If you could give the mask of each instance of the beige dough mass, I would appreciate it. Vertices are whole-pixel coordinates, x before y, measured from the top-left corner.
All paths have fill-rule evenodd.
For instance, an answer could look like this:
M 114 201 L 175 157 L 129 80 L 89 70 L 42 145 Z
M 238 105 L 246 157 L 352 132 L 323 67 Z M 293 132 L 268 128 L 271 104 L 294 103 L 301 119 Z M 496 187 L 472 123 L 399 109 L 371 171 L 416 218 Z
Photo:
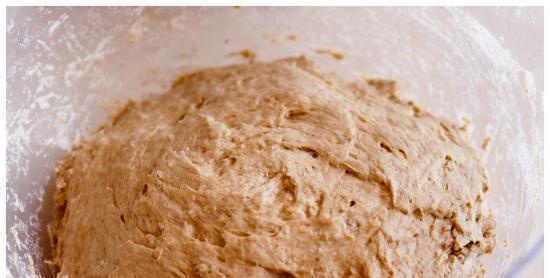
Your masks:
M 170 91 L 140 103 L 131 102 L 109 123 L 75 147 L 58 167 L 55 219 L 50 228 L 55 248 L 54 264 L 60 277 L 430 277 L 471 277 L 484 276 L 480 256 L 492 251 L 495 245 L 493 216 L 484 208 L 483 199 L 489 185 L 478 152 L 459 128 L 420 109 L 413 103 L 399 100 L 392 81 L 362 79 L 348 85 L 333 75 L 322 74 L 304 57 L 202 70 L 182 76 Z

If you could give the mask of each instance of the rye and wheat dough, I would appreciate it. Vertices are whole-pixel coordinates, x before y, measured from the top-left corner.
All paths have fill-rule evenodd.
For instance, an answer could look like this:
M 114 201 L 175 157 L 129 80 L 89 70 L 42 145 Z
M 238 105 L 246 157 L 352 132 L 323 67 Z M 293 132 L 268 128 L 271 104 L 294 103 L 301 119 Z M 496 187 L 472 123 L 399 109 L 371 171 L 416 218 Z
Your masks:
M 106 125 L 75 147 L 58 167 L 55 219 L 50 228 L 55 248 L 53 264 L 57 266 L 58 277 L 425 277 L 483 277 L 484 269 L 479 260 L 482 255 L 491 252 L 495 245 L 493 216 L 484 208 L 483 200 L 488 184 L 479 153 L 459 128 L 420 109 L 414 104 L 397 98 L 393 81 L 361 79 L 349 84 L 334 76 L 321 73 L 305 57 L 200 70 L 181 77 L 170 91 L 139 103 L 131 102 Z

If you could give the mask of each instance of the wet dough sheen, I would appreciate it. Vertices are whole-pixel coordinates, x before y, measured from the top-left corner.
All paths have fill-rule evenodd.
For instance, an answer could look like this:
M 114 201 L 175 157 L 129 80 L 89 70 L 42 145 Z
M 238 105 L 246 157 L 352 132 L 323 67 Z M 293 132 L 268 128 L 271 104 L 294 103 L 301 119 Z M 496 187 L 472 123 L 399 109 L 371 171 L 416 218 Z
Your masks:
M 482 199 L 489 186 L 477 151 L 458 128 L 419 109 L 415 104 L 397 99 L 392 81 L 362 79 L 348 85 L 334 76 L 322 74 L 305 58 L 291 58 L 268 63 L 259 63 L 201 70 L 181 77 L 169 92 L 138 103 L 131 102 L 108 124 L 74 148 L 57 169 L 56 220 L 51 226 L 55 250 L 54 264 L 58 267 L 58 277 L 458 277 L 484 276 L 479 256 L 492 251 L 495 244 L 494 219 L 484 208 Z

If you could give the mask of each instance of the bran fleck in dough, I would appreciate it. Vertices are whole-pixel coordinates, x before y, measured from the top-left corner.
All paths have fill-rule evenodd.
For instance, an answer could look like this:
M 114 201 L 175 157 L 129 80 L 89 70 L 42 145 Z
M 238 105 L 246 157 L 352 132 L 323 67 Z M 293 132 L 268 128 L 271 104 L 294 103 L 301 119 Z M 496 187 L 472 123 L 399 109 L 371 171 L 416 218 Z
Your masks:
M 55 247 L 54 264 L 59 268 L 58 277 L 466 277 L 484 276 L 479 257 L 492 251 L 495 245 L 493 216 L 484 208 L 483 199 L 489 185 L 478 152 L 457 127 L 422 110 L 413 103 L 400 100 L 395 94 L 394 81 L 361 79 L 349 85 L 335 77 L 322 74 L 306 58 L 291 58 L 273 62 L 205 69 L 182 76 L 170 91 L 140 103 L 131 102 L 108 124 L 74 148 L 58 167 L 55 220 L 50 227 Z

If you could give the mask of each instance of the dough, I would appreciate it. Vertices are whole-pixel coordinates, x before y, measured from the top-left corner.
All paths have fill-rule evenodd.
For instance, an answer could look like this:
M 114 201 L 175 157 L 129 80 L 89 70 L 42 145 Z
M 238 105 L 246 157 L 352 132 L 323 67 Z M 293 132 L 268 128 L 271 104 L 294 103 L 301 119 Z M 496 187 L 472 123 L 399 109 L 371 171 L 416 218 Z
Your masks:
M 109 123 L 74 148 L 58 167 L 55 220 L 51 227 L 58 277 L 460 277 L 484 276 L 484 269 L 478 257 L 492 251 L 495 245 L 494 218 L 484 207 L 483 199 L 489 185 L 478 152 L 458 128 L 421 110 L 413 103 L 400 100 L 395 94 L 394 81 L 362 79 L 348 85 L 334 76 L 320 73 L 305 57 L 201 70 L 181 77 L 169 92 L 139 103 L 131 102 Z

